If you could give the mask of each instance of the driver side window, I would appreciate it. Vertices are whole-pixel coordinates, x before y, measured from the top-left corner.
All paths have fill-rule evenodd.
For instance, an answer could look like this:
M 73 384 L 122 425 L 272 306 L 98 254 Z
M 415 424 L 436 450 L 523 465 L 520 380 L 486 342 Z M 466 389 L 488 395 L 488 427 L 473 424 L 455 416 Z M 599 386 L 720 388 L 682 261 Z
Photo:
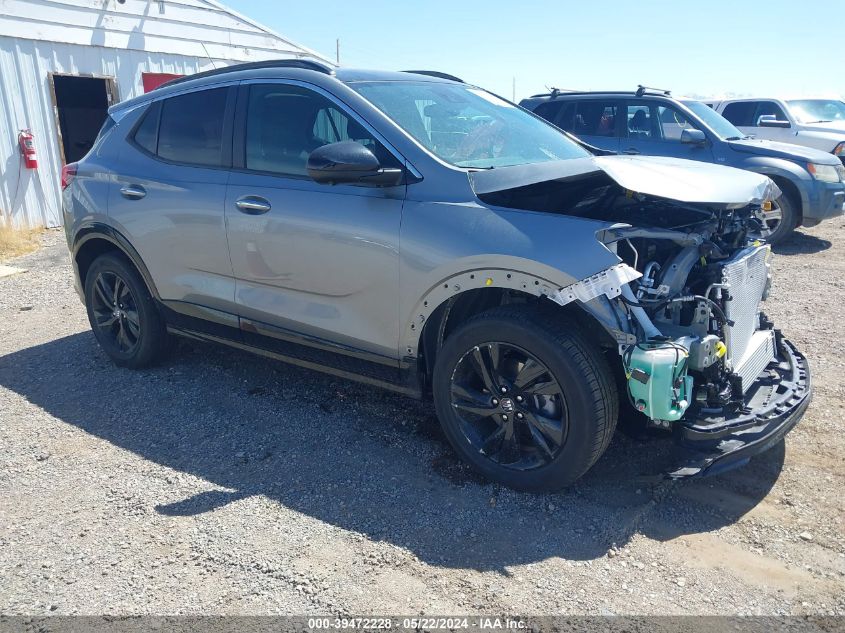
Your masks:
M 694 130 L 698 129 L 687 117 L 678 110 L 672 107 L 664 106 L 657 107 L 658 117 L 658 122 L 661 139 L 670 142 L 680 142 L 682 132 L 686 129 Z
M 246 119 L 245 150 L 245 165 L 247 169 L 297 177 L 307 176 L 306 164 L 310 153 L 323 145 L 343 141 L 355 141 L 370 149 L 385 167 L 399 167 L 398 162 L 388 150 L 380 143 L 357 121 L 341 110 L 339 106 L 327 98 L 313 91 L 297 86 L 281 84 L 250 85 Z
M 761 101 L 759 104 L 755 113 L 752 125 L 757 126 L 759 125 L 759 120 L 761 116 L 774 116 L 777 121 L 788 121 L 788 118 L 784 112 L 776 103 L 768 101 Z

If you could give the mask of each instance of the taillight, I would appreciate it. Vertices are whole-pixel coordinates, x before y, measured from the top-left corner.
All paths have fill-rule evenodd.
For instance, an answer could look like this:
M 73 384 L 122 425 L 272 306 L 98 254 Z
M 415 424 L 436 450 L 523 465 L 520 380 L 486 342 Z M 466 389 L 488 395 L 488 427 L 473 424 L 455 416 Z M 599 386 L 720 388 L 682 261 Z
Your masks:
M 71 163 L 63 166 L 61 173 L 61 189 L 63 190 L 67 188 L 71 183 L 77 174 L 78 164 L 76 163 Z

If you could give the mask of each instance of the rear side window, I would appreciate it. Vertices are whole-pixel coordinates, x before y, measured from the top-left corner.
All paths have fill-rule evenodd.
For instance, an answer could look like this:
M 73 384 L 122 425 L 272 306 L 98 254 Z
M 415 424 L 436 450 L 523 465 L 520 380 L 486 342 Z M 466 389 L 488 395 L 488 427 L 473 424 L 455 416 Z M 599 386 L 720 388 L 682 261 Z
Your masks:
M 658 136 L 655 133 L 654 118 L 655 118 L 652 106 L 648 105 L 628 105 L 627 110 L 627 130 L 629 138 L 642 139 L 649 140 Z
M 175 162 L 203 166 L 220 166 L 222 162 L 222 141 L 228 88 L 219 88 L 189 93 L 163 100 L 161 108 L 157 151 L 157 155 L 164 159 Z
M 157 150 L 158 125 L 161 101 L 154 103 L 148 108 L 136 130 L 133 138 L 136 144 L 151 154 L 156 154 Z
M 757 102 L 736 102 L 726 105 L 722 113 L 723 117 L 736 126 L 753 126 L 754 113 L 757 107 Z
M 600 100 L 580 100 L 565 109 L 557 124 L 563 129 L 577 135 L 611 137 L 616 136 L 616 118 L 618 114 L 618 106 L 616 102 Z

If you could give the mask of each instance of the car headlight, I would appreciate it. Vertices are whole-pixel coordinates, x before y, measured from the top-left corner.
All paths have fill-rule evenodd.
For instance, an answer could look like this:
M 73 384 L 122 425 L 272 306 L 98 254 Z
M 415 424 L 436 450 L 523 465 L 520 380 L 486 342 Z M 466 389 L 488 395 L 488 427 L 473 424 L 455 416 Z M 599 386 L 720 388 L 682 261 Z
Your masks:
M 837 156 L 845 156 L 845 141 L 843 141 L 838 144 L 834 149 L 832 153 Z
M 823 182 L 834 183 L 840 182 L 840 173 L 836 166 L 808 163 L 807 166 L 808 171 L 818 180 Z

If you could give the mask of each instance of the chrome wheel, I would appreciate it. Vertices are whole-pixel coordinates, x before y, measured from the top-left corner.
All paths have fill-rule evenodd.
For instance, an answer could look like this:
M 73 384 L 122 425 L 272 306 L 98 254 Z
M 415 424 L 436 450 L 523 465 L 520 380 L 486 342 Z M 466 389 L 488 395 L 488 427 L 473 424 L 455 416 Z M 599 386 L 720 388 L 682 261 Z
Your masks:
M 499 465 L 510 469 L 522 471 L 538 468 L 552 462 L 560 453 L 566 441 L 569 423 L 568 409 L 561 387 L 548 368 L 532 354 L 514 345 L 497 342 L 489 342 L 477 346 L 465 353 L 456 365 L 451 377 L 450 401 L 459 421 L 459 428 L 465 438 L 479 453 Z
M 781 207 L 773 203 L 771 210 L 762 212 L 763 230 L 763 237 L 768 238 L 776 232 L 782 221 L 783 217 L 783 213 Z
M 137 302 L 128 284 L 117 273 L 110 271 L 104 271 L 97 274 L 94 282 L 93 309 L 94 325 L 107 340 L 121 353 L 130 354 L 137 348 L 141 335 L 141 324 Z

